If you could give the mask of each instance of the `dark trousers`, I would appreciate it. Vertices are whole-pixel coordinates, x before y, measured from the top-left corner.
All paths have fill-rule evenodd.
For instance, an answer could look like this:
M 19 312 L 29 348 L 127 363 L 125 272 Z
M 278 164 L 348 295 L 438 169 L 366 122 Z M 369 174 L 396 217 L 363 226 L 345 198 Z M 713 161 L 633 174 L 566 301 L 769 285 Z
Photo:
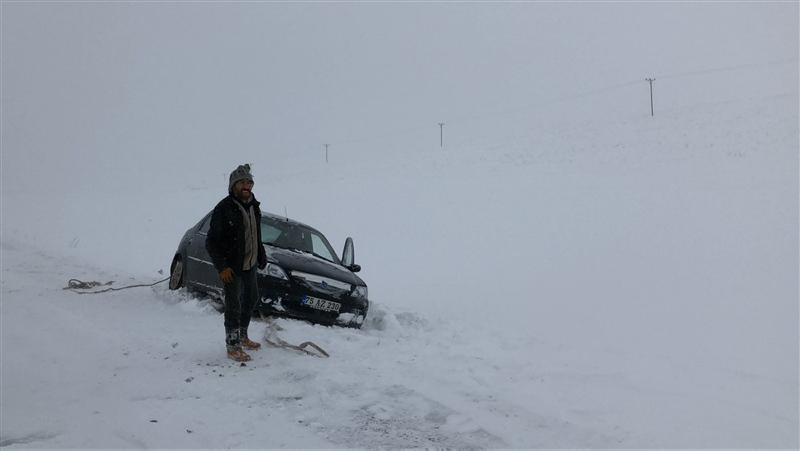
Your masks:
M 240 340 L 248 337 L 247 333 L 253 309 L 258 299 L 257 270 L 255 266 L 250 270 L 244 271 L 239 275 L 235 275 L 232 283 L 224 284 L 225 298 L 225 307 L 224 322 L 226 333 L 226 345 L 229 349 L 240 347 Z

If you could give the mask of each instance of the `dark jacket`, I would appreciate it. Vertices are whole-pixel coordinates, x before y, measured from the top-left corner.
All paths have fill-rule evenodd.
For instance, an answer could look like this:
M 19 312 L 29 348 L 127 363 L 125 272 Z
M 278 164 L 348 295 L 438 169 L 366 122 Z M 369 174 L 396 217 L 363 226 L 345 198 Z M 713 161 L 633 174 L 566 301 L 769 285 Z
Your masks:
M 241 203 L 233 194 L 229 194 L 217 204 L 213 211 L 209 230 L 207 236 L 205 246 L 217 271 L 221 272 L 224 268 L 229 267 L 237 274 L 241 274 L 244 262 L 245 230 L 243 214 L 237 205 L 237 202 L 247 208 L 248 206 Z M 257 230 L 258 240 L 258 246 L 257 266 L 263 269 L 266 265 L 266 254 L 262 242 L 260 225 Z M 261 218 L 260 204 L 251 193 L 252 199 L 251 205 L 257 218 Z

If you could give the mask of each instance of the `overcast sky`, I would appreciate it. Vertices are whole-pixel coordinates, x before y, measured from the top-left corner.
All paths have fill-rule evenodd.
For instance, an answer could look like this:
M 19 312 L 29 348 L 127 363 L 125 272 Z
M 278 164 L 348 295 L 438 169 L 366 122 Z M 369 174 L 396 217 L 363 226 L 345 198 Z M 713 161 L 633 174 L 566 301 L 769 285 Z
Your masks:
M 646 89 L 645 77 L 659 77 L 794 59 L 798 58 L 798 4 L 794 3 L 310 3 L 76 2 L 2 3 L 2 66 L 3 186 L 17 183 L 18 168 L 35 163 L 40 174 L 74 172 L 75 187 L 86 183 L 83 168 L 91 164 L 100 180 L 109 171 L 143 171 L 155 178 L 168 171 L 225 173 L 234 161 L 251 161 L 254 152 L 276 161 L 290 155 L 373 136 L 424 128 L 438 132 L 437 122 L 451 123 L 586 92 L 638 82 Z

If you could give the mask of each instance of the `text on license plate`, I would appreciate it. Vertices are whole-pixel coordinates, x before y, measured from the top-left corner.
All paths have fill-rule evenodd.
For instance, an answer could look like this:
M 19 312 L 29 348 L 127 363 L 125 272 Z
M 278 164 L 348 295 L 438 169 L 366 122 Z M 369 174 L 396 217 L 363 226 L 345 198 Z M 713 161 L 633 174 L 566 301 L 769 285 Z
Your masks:
M 313 297 L 311 296 L 303 295 L 301 299 L 301 304 L 316 309 L 324 311 L 328 311 L 339 312 L 341 305 L 340 303 L 335 302 Z

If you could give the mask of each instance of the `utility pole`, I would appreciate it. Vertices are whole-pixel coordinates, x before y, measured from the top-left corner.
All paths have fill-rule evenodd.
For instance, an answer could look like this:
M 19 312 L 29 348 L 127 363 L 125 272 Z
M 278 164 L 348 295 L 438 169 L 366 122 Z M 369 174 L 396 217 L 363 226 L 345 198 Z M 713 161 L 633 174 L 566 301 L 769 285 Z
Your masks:
M 657 80 L 654 78 L 646 78 L 646 81 L 648 81 L 650 86 L 650 94 L 651 112 L 651 116 L 654 116 L 653 101 L 653 81 Z
M 328 148 L 330 144 L 324 144 L 326 150 L 325 154 L 326 160 L 326 165 L 328 162 Z
M 440 147 L 443 147 L 443 125 L 446 125 L 443 123 L 438 123 L 438 124 L 440 127 Z

